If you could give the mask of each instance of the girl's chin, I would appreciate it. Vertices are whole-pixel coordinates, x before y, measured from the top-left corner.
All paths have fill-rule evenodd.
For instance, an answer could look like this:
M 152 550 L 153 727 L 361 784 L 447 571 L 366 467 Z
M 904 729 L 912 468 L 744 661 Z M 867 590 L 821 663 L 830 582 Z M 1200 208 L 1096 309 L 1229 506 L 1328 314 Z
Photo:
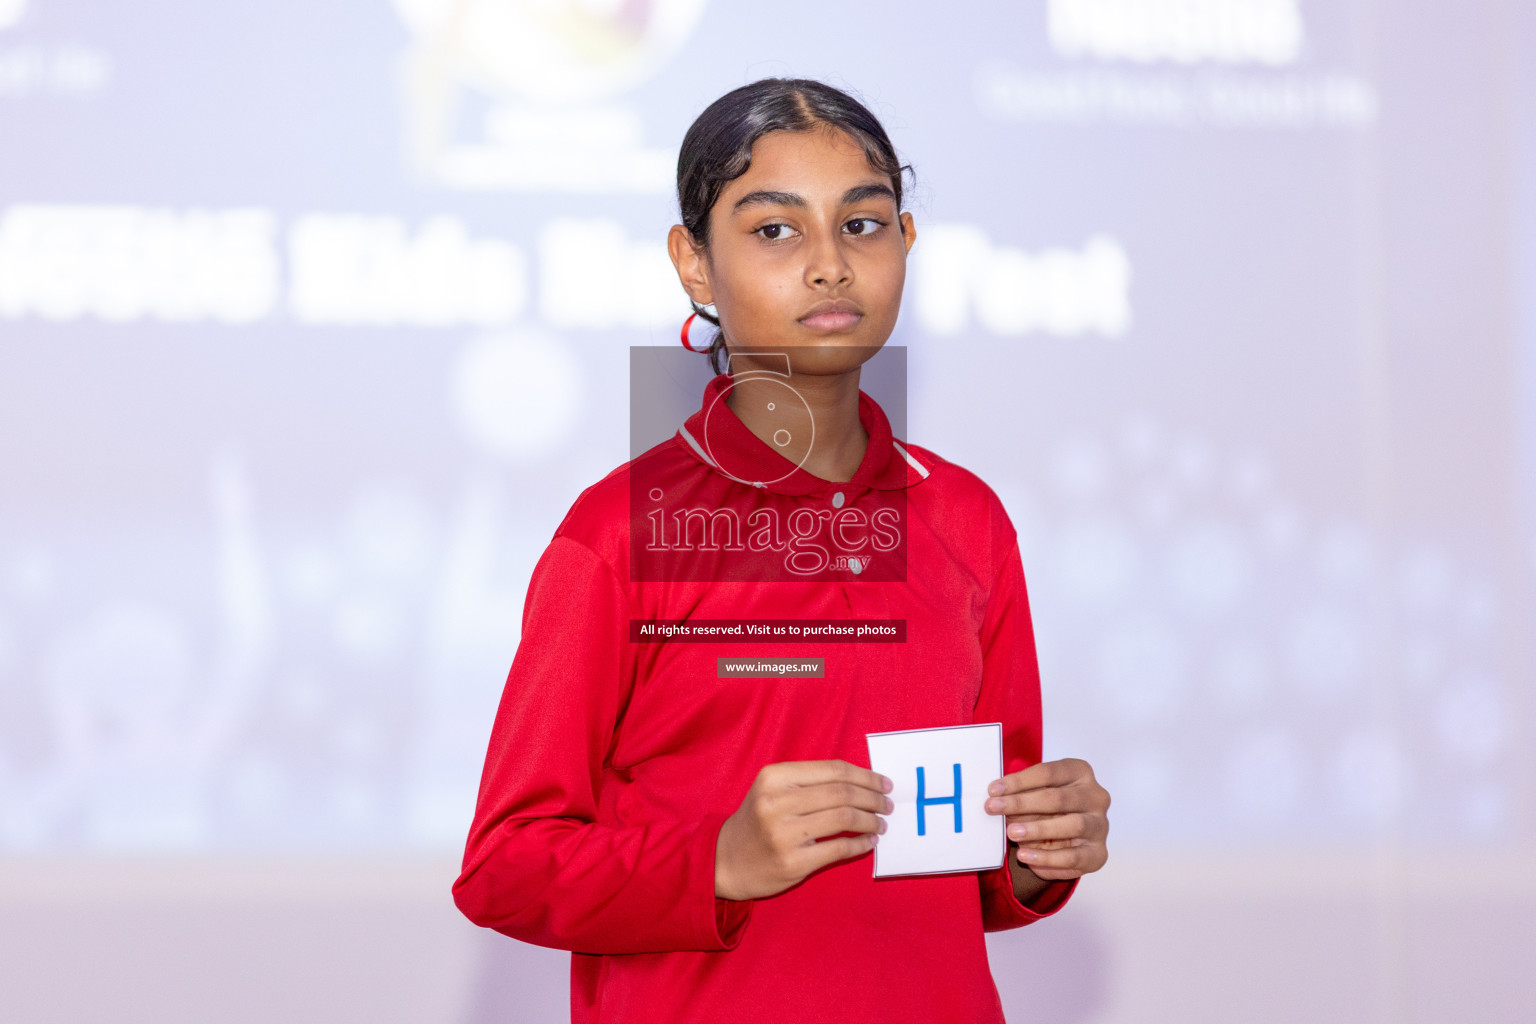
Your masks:
M 738 371 L 749 368 L 784 371 L 783 357 L 788 355 L 791 372 L 825 374 L 851 371 L 869 360 L 880 348 L 883 343 L 873 345 L 863 340 L 854 340 L 844 336 L 829 336 L 812 340 L 786 341 L 780 345 L 757 344 L 750 346 L 732 345 L 731 350 L 733 357 L 743 357 L 737 362 L 733 362 L 732 369 Z
M 850 332 L 824 333 L 799 332 L 787 334 L 779 341 L 755 341 L 749 344 L 731 343 L 731 351 L 746 354 L 756 352 L 769 353 L 790 350 L 803 352 L 863 349 L 873 351 L 881 347 L 886 339 L 872 341 L 864 332 L 854 333 Z

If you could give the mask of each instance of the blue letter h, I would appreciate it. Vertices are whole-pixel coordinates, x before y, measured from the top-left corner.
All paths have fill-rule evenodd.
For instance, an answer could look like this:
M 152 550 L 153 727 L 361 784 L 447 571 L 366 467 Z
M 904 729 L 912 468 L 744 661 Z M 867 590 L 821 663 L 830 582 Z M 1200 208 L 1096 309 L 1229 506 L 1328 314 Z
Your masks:
M 962 790 L 961 779 L 961 766 L 957 763 L 953 763 L 954 790 L 951 796 L 926 798 L 924 769 L 921 765 L 917 767 L 917 776 L 918 792 L 917 796 L 918 836 L 926 835 L 925 820 L 925 807 L 929 805 L 948 803 L 953 804 L 954 814 L 954 831 L 958 833 L 962 831 L 962 824 L 960 795 Z

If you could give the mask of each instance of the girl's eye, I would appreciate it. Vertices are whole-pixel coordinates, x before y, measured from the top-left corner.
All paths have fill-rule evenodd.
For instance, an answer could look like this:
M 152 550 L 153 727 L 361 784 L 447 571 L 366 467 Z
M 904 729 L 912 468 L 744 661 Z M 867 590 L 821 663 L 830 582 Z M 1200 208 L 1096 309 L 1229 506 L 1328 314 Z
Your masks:
M 858 218 L 845 225 L 845 229 L 851 234 L 858 235 L 872 234 L 881 226 L 882 222 L 874 218 Z
M 762 234 L 765 239 L 772 240 L 779 240 L 788 237 L 792 230 L 789 226 L 784 224 L 775 223 L 766 225 L 756 229 L 758 233 Z

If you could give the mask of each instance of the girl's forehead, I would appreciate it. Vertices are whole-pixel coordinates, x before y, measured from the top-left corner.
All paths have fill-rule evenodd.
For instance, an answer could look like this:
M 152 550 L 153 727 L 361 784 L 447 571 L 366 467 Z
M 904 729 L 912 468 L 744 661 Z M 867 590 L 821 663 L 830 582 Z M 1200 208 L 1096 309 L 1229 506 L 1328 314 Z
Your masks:
M 862 146 L 843 130 L 833 128 L 824 130 L 768 132 L 753 143 L 748 171 L 725 186 L 722 195 L 754 190 L 770 184 L 787 189 L 796 182 L 806 187 L 840 188 L 867 180 L 885 183 L 886 177 L 871 164 Z
M 863 149 L 846 131 L 831 126 L 801 131 L 778 130 L 769 132 L 757 139 L 752 146 L 752 167 L 756 168 L 765 163 L 796 163 L 810 160 L 854 163 L 867 166 L 868 161 Z

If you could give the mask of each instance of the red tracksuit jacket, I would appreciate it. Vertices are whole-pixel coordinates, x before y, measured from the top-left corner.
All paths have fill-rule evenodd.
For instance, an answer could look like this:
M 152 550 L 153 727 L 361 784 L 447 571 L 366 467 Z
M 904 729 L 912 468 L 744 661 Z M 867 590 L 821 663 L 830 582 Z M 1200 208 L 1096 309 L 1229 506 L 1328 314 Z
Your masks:
M 720 399 L 733 381 L 723 374 L 709 382 L 703 405 L 675 435 L 581 493 L 531 575 L 519 645 L 496 717 L 455 901 L 470 920 L 532 944 L 570 950 L 574 1024 L 652 1024 L 849 1021 L 974 1024 L 1004 1020 L 982 933 L 1024 926 L 1061 909 L 1077 882 L 1054 882 L 1027 908 L 1014 897 L 1007 866 L 982 872 L 873 879 L 871 854 L 834 864 L 775 897 L 738 902 L 715 897 L 716 837 L 765 764 L 839 758 L 868 768 L 866 733 L 1002 721 L 1005 773 L 1041 760 L 1041 710 L 1035 646 L 1016 534 L 998 498 L 980 478 L 924 449 L 895 441 L 881 407 L 861 391 L 858 410 L 870 443 L 852 481 L 828 482 L 796 468 L 749 431 Z M 802 524 L 838 525 L 833 510 L 897 507 L 906 566 L 892 579 L 867 515 L 841 537 L 881 562 L 844 561 L 803 580 L 651 579 L 632 569 L 631 486 L 642 477 L 645 493 L 678 495 L 689 506 L 771 514 L 779 531 L 803 508 Z M 905 642 L 634 642 L 632 621 L 905 619 Z M 825 678 L 717 678 L 717 657 L 824 657 Z

